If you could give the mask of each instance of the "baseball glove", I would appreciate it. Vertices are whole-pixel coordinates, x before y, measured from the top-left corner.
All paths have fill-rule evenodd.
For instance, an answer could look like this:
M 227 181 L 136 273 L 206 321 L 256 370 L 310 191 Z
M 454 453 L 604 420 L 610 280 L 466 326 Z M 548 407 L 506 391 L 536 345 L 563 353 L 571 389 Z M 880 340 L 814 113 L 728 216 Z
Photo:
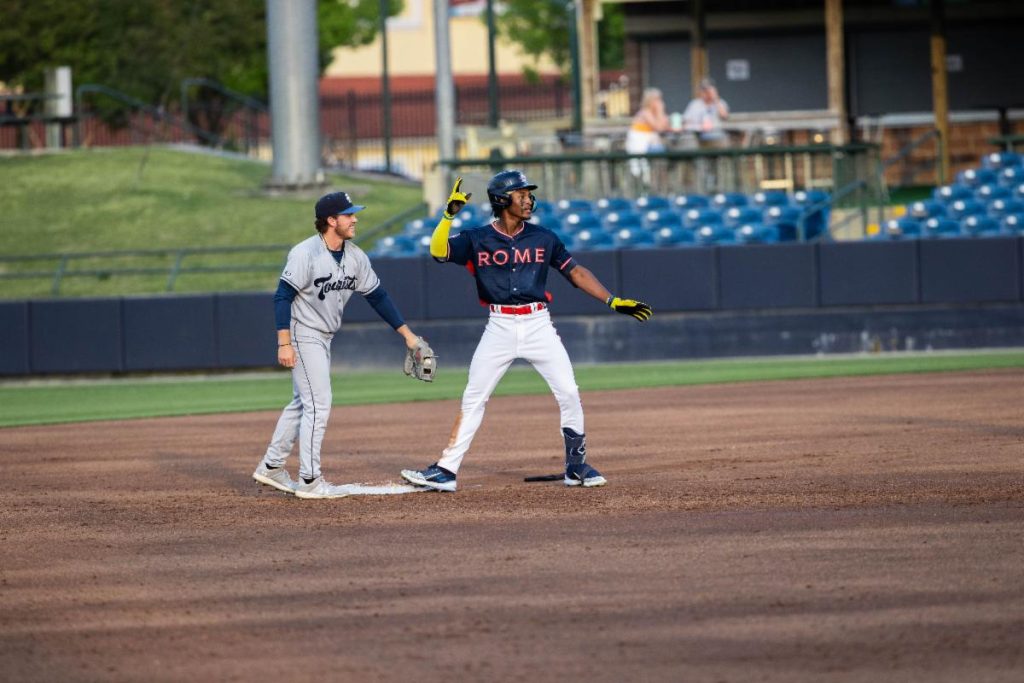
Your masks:
M 427 342 L 421 337 L 417 337 L 416 346 L 408 350 L 404 362 L 404 373 L 421 381 L 433 382 L 436 371 L 436 355 Z
M 630 299 L 624 299 L 612 296 L 607 302 L 610 308 L 619 313 L 629 315 L 642 322 L 647 320 L 653 316 L 653 310 L 649 305 L 641 301 Z

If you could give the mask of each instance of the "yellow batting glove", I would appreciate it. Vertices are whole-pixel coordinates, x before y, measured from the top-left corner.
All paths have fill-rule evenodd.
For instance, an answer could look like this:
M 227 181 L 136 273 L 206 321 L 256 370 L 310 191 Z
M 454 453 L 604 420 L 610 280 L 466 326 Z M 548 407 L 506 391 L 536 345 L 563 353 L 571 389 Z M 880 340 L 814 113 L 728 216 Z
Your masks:
M 629 315 L 642 322 L 651 318 L 653 314 L 652 308 L 647 304 L 643 302 L 631 299 L 625 299 L 613 296 L 607 299 L 606 302 L 612 310 L 624 314 Z
M 458 177 L 453 187 L 446 204 L 446 208 L 444 214 L 444 218 L 451 220 L 471 198 L 472 193 L 465 193 L 461 192 L 461 186 L 463 179 Z

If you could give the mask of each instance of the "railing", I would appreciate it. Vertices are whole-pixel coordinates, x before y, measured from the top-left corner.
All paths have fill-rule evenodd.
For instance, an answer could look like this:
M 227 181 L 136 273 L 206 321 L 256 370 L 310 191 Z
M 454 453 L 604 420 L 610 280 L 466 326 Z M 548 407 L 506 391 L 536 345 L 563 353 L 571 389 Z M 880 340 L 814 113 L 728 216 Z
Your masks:
M 103 251 L 13 256 L 0 256 L 0 280 L 50 279 L 50 295 L 60 296 L 62 283 L 69 278 L 88 278 L 107 279 L 120 276 L 165 276 L 164 292 L 173 292 L 180 276 L 192 274 L 226 274 L 279 272 L 284 262 L 284 257 L 293 245 L 275 244 L 269 245 L 182 248 L 174 247 L 156 249 Z M 361 234 L 356 240 L 361 246 L 392 230 L 396 226 L 427 213 L 426 204 L 420 204 L 392 217 Z M 233 257 L 244 254 L 262 254 L 276 254 L 274 262 L 256 262 L 226 263 Z M 215 256 L 217 261 L 212 264 L 190 264 L 195 258 Z M 33 267 L 32 264 L 53 264 L 48 267 Z
M 161 108 L 149 104 L 120 91 L 99 84 L 85 84 L 76 88 L 75 109 L 79 117 L 75 132 L 75 146 L 81 146 L 84 141 L 83 121 L 86 117 L 83 98 L 88 94 L 96 94 L 105 96 L 129 107 L 133 110 L 141 113 L 150 120 L 153 126 L 161 125 L 176 129 L 185 136 L 218 147 L 222 146 L 224 141 L 220 136 L 193 125 L 188 121 Z M 132 122 L 130 116 L 128 122 Z
M 242 150 L 248 155 L 258 147 L 262 139 L 269 138 L 269 133 L 261 123 L 265 124 L 269 122 L 269 110 L 264 102 L 229 88 L 209 78 L 198 77 L 183 79 L 180 84 L 180 105 L 184 119 L 188 122 L 193 111 L 189 95 L 192 88 L 206 88 L 218 93 L 242 108 L 244 123 L 239 122 L 238 129 L 243 132 L 239 137 L 242 141 Z M 228 112 L 229 120 L 223 123 L 231 125 L 234 112 Z M 226 133 L 221 137 L 229 137 Z
M 1015 151 L 1019 148 L 1024 146 L 1024 135 L 1020 134 L 1011 134 L 989 139 L 990 143 L 999 147 L 1003 148 L 1004 151 Z
M 499 157 L 483 159 L 450 159 L 439 162 L 450 172 L 472 180 L 475 185 L 485 185 L 491 175 L 504 168 L 520 168 L 536 183 L 546 198 L 597 198 L 609 196 L 633 197 L 648 194 L 710 193 L 724 191 L 751 193 L 764 189 L 790 189 L 812 187 L 833 187 L 845 177 L 875 179 L 874 169 L 878 156 L 878 145 L 855 144 L 843 146 L 819 145 L 796 147 L 769 146 L 741 148 L 674 150 L 655 154 L 635 155 L 617 152 L 587 153 L 546 156 Z M 872 172 L 864 172 L 870 165 Z

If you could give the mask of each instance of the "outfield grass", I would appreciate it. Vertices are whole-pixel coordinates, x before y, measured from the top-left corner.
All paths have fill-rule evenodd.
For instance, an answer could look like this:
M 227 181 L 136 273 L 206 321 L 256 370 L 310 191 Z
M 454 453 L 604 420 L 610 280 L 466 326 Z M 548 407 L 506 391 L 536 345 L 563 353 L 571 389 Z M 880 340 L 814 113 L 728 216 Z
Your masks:
M 54 154 L 0 157 L 0 256 L 122 250 L 274 244 L 291 245 L 313 234 L 313 206 L 318 192 L 306 198 L 273 198 L 260 193 L 271 167 L 259 162 L 161 148 L 132 147 L 111 149 L 77 150 Z M 348 192 L 368 209 L 360 215 L 362 232 L 418 204 L 422 199 L 420 187 L 373 180 L 329 176 L 331 186 Z M 283 265 L 284 253 L 238 257 L 216 257 L 219 263 L 266 263 L 274 268 L 264 273 L 183 276 L 174 291 L 270 290 L 277 284 L 275 269 Z M 88 296 L 163 292 L 168 279 L 166 274 L 155 276 L 68 277 L 61 286 L 61 295 Z M 24 298 L 50 295 L 50 277 L 31 280 L 0 280 L 0 298 Z M 119 260 L 118 267 L 170 267 L 171 258 Z M 0 263 L 0 268 L 53 269 L 53 261 L 22 266 Z M 92 263 L 76 263 L 79 269 L 116 265 L 102 258 Z
M 0 387 L 0 427 L 147 417 L 278 410 L 290 399 L 290 375 L 284 371 L 257 376 L 135 379 L 33 383 L 10 383 Z M 999 368 L 1024 368 L 1024 350 L 986 353 L 948 353 L 830 358 L 787 358 L 582 366 L 576 368 L 577 382 L 583 391 L 734 382 L 884 374 L 957 371 Z M 389 372 L 350 372 L 333 375 L 334 406 L 459 398 L 466 381 L 466 369 L 442 370 L 434 384 L 412 381 L 397 370 Z M 546 384 L 531 368 L 514 367 L 501 382 L 495 395 L 528 395 L 549 393 Z

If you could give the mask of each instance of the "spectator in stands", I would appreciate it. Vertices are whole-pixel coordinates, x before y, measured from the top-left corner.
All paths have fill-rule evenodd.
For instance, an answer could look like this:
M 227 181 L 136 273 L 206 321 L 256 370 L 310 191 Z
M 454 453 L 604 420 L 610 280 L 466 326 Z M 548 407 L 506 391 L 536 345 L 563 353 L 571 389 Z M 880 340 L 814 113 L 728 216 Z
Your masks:
M 700 82 L 699 96 L 693 99 L 688 105 L 683 114 L 683 123 L 685 129 L 696 134 L 698 140 L 702 146 L 723 146 L 728 143 L 728 138 L 722 126 L 722 121 L 729 117 L 729 109 L 727 103 L 719 95 L 713 79 L 707 78 Z
M 645 154 L 665 151 L 665 146 L 660 134 L 670 129 L 670 122 L 666 113 L 662 92 L 656 88 L 646 88 L 643 94 L 640 108 L 634 116 L 626 137 L 625 149 L 628 154 Z M 633 175 L 641 180 L 645 187 L 649 185 L 651 180 L 649 163 L 644 159 L 631 159 L 630 170 Z
M 683 114 L 683 127 L 688 133 L 696 138 L 696 144 L 703 148 L 721 148 L 727 146 L 728 138 L 721 122 L 729 116 L 728 105 L 719 95 L 713 79 L 705 78 L 700 83 L 698 96 L 689 103 Z M 697 185 L 705 192 L 720 191 L 719 180 L 728 169 L 721 166 L 721 158 L 711 159 L 700 158 L 697 163 Z

